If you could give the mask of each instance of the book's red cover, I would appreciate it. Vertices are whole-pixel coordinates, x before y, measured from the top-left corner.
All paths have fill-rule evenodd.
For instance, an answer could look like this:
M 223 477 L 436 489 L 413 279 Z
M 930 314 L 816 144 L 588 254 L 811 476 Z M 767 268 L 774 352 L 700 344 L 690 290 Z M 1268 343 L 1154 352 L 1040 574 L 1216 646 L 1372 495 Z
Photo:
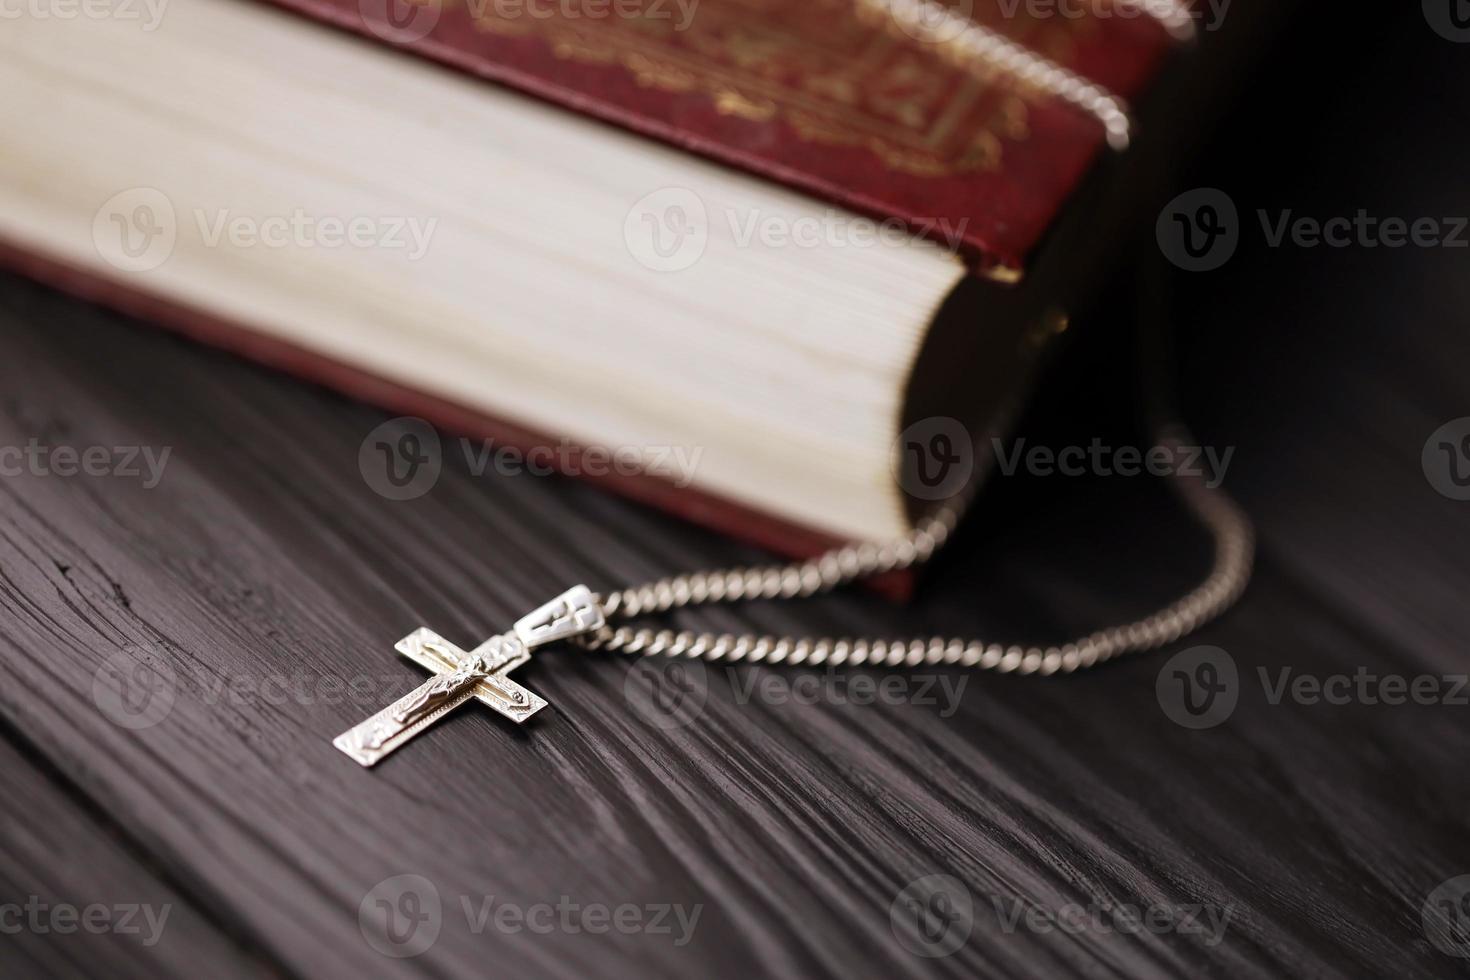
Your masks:
M 947 63 L 935 46 L 859 15 L 857 0 L 268 0 L 279 5 L 788 185 L 859 213 L 908 221 L 912 229 L 939 238 L 956 237 L 976 270 L 1013 280 L 1104 144 L 1100 123 L 1077 109 L 999 77 L 987 82 Z M 1159 68 L 1171 40 L 1160 24 L 1142 16 L 1078 16 L 1089 8 L 1021 0 L 947 0 L 951 8 L 1131 101 Z
M 1018 278 L 1050 225 L 1105 144 L 1100 124 L 1075 109 L 997 79 L 986 83 L 946 64 L 932 48 L 858 18 L 853 0 L 266 0 L 321 21 L 765 177 L 858 212 L 908 222 L 912 231 L 956 239 L 977 272 L 1005 282 Z M 548 436 L 379 378 L 255 331 L 50 259 L 18 242 L 0 242 L 0 262 L 44 282 L 400 412 L 421 416 L 439 425 L 524 448 L 548 444 Z M 947 0 L 953 8 L 1128 98 L 1138 95 L 1158 68 L 1169 43 L 1166 31 L 1147 19 L 1061 16 L 1062 6 L 1016 0 Z M 832 537 L 695 489 L 678 489 L 653 477 L 598 477 L 619 492 L 781 553 L 807 557 L 838 544 Z M 874 584 L 898 598 L 912 590 L 911 575 L 897 572 Z

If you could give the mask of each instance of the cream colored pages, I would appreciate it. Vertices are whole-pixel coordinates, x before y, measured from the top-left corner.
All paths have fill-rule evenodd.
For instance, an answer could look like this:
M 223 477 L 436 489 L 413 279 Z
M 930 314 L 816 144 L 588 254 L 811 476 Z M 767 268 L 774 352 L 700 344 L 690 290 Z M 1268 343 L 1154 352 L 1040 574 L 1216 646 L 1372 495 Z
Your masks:
M 0 32 L 0 127 L 0 235 L 76 265 L 240 322 L 388 378 L 585 445 L 619 448 L 667 468 L 670 447 L 682 447 L 696 486 L 792 521 L 845 537 L 888 538 L 907 527 L 889 463 L 905 379 L 936 306 L 966 273 L 938 247 L 912 241 L 869 244 L 775 242 L 751 230 L 831 224 L 834 214 L 817 202 L 496 88 L 348 38 L 260 5 L 220 0 L 168 4 L 156 30 L 122 19 L 12 20 Z

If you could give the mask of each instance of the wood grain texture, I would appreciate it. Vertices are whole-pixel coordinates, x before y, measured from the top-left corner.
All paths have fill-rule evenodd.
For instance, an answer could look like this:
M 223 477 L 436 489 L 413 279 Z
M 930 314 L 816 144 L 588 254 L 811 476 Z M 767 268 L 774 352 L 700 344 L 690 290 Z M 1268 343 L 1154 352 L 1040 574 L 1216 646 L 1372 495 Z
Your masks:
M 5 903 L 20 907 L 5 915 L 4 966 L 9 975 L 96 975 L 103 964 L 109 976 L 146 978 L 161 975 L 185 975 L 199 962 L 218 964 L 219 975 L 265 977 L 272 972 L 249 947 L 237 941 L 230 923 L 212 919 L 219 906 L 203 907 L 191 901 L 153 866 L 151 855 L 136 853 L 128 834 L 118 834 L 114 819 L 94 811 L 92 802 L 67 774 L 37 766 L 37 753 L 25 751 L 24 737 L 11 735 L 0 747 L 0 761 L 7 775 L 7 792 L 0 804 L 4 816 L 6 857 L 0 878 Z
M 1224 271 L 1186 281 L 1179 296 L 1186 401 L 1208 444 L 1236 447 L 1231 483 L 1262 526 L 1259 578 L 1241 608 L 1197 639 L 1229 650 L 1244 678 L 1239 708 L 1221 727 L 1191 732 L 1168 720 L 1154 693 L 1163 658 L 1144 657 L 1071 679 L 1029 680 L 941 671 L 928 675 L 940 703 L 794 704 L 743 696 L 750 684 L 804 674 L 751 667 L 705 671 L 703 709 L 687 724 L 663 728 L 639 708 L 643 683 L 627 660 L 556 649 L 517 675 L 553 706 L 523 732 L 470 707 L 369 774 L 341 756 L 329 739 L 423 678 L 391 645 L 419 624 L 462 644 L 482 638 L 574 581 L 600 588 L 755 556 L 749 551 L 569 480 L 475 476 L 451 455 L 435 489 L 415 501 L 386 502 L 363 481 L 357 451 L 382 414 L 11 279 L 0 285 L 0 445 L 169 447 L 163 480 L 22 475 L 0 479 L 0 756 L 7 778 L 0 904 L 37 893 L 55 902 L 169 902 L 175 909 L 160 943 L 146 949 L 122 936 L 0 935 L 5 975 L 211 975 L 360 976 L 1454 976 L 1465 966 L 1431 946 L 1419 916 L 1439 883 L 1468 872 L 1465 706 L 1271 704 L 1256 672 L 1445 674 L 1467 671 L 1470 507 L 1434 493 L 1418 462 L 1429 432 L 1470 410 L 1464 252 L 1278 251 L 1250 233 Z M 1201 545 L 1157 485 L 1143 480 L 999 480 L 908 609 L 860 595 L 689 615 L 682 623 L 802 633 L 913 633 L 1056 638 L 1137 613 L 1201 569 Z M 1293 176 L 1229 143 L 1184 184 L 1225 186 L 1242 207 L 1412 215 L 1470 214 L 1453 146 L 1463 144 L 1466 103 L 1446 45 L 1408 17 L 1367 46 L 1322 45 L 1296 103 L 1276 105 L 1287 76 L 1262 76 L 1240 116 L 1301 164 Z M 1081 342 L 1055 397 L 1026 424 L 1027 437 L 1049 446 L 1132 432 L 1111 340 L 1123 325 L 1100 322 Z M 475 928 L 474 913 L 494 903 L 699 907 L 690 938 L 652 932 Z M 358 911 L 378 883 L 404 873 L 429 879 L 442 902 L 438 940 L 422 956 L 387 959 L 365 940 Z M 910 882 L 939 873 L 961 880 L 974 902 L 973 934 L 947 957 L 916 957 L 894 934 L 890 909 Z M 1006 927 L 1016 911 L 1198 905 L 1230 917 L 1219 943 L 1197 933 Z M 151 727 L 124 729 L 108 713 L 109 670 L 144 664 L 164 679 L 170 710 Z M 1355 156 L 1366 105 L 1403 113 L 1395 157 Z M 1364 78 L 1311 130 L 1299 126 L 1304 107 L 1326 105 L 1349 65 Z

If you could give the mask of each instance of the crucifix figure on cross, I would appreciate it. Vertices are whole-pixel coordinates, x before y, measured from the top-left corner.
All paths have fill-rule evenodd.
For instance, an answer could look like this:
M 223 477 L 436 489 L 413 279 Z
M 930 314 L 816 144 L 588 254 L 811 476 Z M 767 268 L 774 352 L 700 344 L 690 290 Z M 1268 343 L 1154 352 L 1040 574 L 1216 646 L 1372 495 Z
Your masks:
M 373 765 L 468 700 L 475 698 L 514 722 L 523 723 L 548 703 L 506 676 L 529 660 L 531 648 L 600 628 L 605 620 L 600 606 L 586 586 L 577 586 L 516 622 L 511 631 L 492 637 L 470 651 L 464 651 L 427 628 L 420 628 L 395 644 L 398 652 L 434 673 L 428 682 L 336 738 L 332 744 L 367 768 Z

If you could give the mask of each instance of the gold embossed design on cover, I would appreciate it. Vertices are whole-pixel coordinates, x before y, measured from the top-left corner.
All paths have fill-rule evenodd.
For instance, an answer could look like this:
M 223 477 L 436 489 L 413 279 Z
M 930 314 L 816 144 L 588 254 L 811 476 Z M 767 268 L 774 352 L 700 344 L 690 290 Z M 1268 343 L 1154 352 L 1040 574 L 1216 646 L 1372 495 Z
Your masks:
M 445 0 L 450 5 L 465 5 L 479 30 L 501 36 L 540 39 L 560 58 L 586 63 L 621 66 L 649 89 L 706 95 L 721 113 L 756 122 L 785 121 L 801 138 L 822 144 L 866 147 L 897 172 L 939 178 L 999 167 L 1004 141 L 1028 138 L 1026 94 L 1012 91 L 998 94 L 997 87 L 942 65 L 922 45 L 906 43 L 859 19 L 850 0 L 701 0 L 681 8 L 674 0 Z M 1085 21 L 1059 20 L 1048 22 L 1018 20 L 1009 33 L 1051 58 L 1064 59 L 1075 43 L 1076 32 L 1091 29 Z

